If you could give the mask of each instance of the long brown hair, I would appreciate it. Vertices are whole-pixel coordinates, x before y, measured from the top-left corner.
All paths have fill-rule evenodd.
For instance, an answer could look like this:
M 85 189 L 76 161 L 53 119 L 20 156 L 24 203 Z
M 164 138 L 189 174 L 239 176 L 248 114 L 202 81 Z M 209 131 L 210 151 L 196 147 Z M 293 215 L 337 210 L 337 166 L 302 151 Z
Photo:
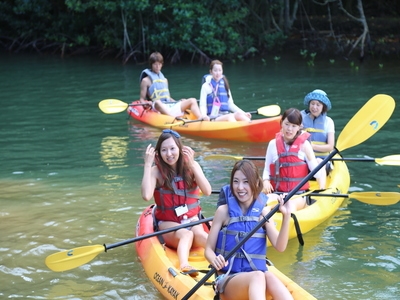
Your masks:
M 156 155 L 155 159 L 155 163 L 160 171 L 165 184 L 169 189 L 173 190 L 171 183 L 172 179 L 176 176 L 181 176 L 185 183 L 185 187 L 189 189 L 195 186 L 195 180 L 194 175 L 188 166 L 184 155 L 182 151 L 183 146 L 179 134 L 172 130 L 164 130 L 160 136 L 155 147 Z M 163 142 L 171 137 L 175 142 L 179 150 L 179 157 L 176 164 L 176 171 L 168 164 L 162 159 L 161 152 L 161 146 Z
M 227 93 L 228 99 L 229 97 L 229 93 L 227 92 L 231 89 L 230 88 L 228 80 L 224 74 L 223 78 L 225 86 Z M 222 68 L 223 64 L 221 61 L 217 60 L 213 60 L 212 62 L 211 60 L 210 67 L 210 72 L 211 72 L 214 66 L 214 65 L 218 64 L 221 65 Z
M 294 144 L 293 143 L 296 139 L 302 132 L 302 116 L 301 111 L 295 108 L 290 108 L 286 110 L 285 111 L 282 116 L 281 121 L 281 125 L 284 120 L 286 119 L 291 123 L 300 126 L 300 128 L 299 130 L 291 141 L 286 144 L 290 145 Z
M 243 160 L 236 162 L 232 170 L 231 174 L 230 183 L 230 187 L 233 194 L 234 187 L 233 189 L 233 181 L 236 171 L 241 171 L 245 176 L 248 181 L 254 199 L 257 199 L 263 188 L 263 182 L 261 177 L 256 166 L 255 167 L 254 163 L 248 160 Z

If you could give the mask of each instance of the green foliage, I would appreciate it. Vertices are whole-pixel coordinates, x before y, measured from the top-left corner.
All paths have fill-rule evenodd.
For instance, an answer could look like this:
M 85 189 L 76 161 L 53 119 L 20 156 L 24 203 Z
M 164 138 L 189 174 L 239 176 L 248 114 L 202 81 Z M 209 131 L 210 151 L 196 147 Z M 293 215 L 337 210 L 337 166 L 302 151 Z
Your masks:
M 300 49 L 300 55 L 305 59 L 306 58 L 308 54 L 308 50 L 304 49 Z
M 307 61 L 308 66 L 314 67 L 315 65 L 315 61 L 314 63 L 316 54 L 315 52 L 312 53 L 310 53 L 310 58 L 308 62 Z
M 286 37 L 282 32 L 278 31 L 279 32 L 274 32 L 265 34 L 264 37 L 265 42 L 265 46 L 267 50 L 271 50 L 276 48 L 280 50 L 281 48 L 284 44 L 287 39 L 287 35 Z
M 285 7 L 283 1 L 203 0 L 117 0 L 0 0 L 0 44 L 12 51 L 18 51 L 32 45 L 38 50 L 52 47 L 51 51 L 73 51 L 81 49 L 93 49 L 113 53 L 129 58 L 133 52 L 144 60 L 153 50 L 161 51 L 165 57 L 182 56 L 211 59 L 215 58 L 235 60 L 243 60 L 258 53 L 262 54 L 268 51 L 280 51 L 290 35 L 290 28 L 283 28 L 283 24 L 288 24 L 288 15 L 284 13 Z M 310 55 L 306 49 L 301 49 L 300 54 L 310 65 L 314 65 L 314 57 Z M 380 38 L 376 44 L 384 45 L 397 37 L 393 35 L 389 38 Z M 321 11 L 309 2 L 306 9 Z

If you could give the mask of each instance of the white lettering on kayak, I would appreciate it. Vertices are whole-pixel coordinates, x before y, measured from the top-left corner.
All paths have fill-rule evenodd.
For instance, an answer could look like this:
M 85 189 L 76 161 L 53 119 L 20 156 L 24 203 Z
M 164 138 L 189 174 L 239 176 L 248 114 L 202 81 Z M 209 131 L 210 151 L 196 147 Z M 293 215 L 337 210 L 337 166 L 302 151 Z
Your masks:
M 179 293 L 174 287 L 164 280 L 164 279 L 161 275 L 156 272 L 153 277 L 154 280 L 160 285 L 162 289 L 166 289 L 169 295 L 170 294 L 174 299 L 178 299 Z

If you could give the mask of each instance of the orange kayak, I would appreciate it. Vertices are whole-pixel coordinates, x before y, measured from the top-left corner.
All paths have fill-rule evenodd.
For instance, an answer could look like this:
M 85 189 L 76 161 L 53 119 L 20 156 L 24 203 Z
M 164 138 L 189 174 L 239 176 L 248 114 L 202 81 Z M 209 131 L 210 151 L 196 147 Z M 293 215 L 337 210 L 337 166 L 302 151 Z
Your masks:
M 134 119 L 154 127 L 162 129 L 170 128 L 180 133 L 195 136 L 207 138 L 245 142 L 255 142 L 266 143 L 275 138 L 275 134 L 280 130 L 280 124 L 281 116 L 271 117 L 253 120 L 251 122 L 241 121 L 233 122 L 223 121 L 219 122 L 201 121 L 193 120 L 193 116 L 189 114 L 185 115 L 183 121 L 177 120 L 170 116 L 159 113 L 153 110 L 147 110 L 141 105 L 134 105 L 140 103 L 140 101 L 134 101 L 128 106 L 127 113 Z
M 181 299 L 190 291 L 194 288 L 197 283 L 209 270 L 209 262 L 204 258 L 204 248 L 191 248 L 189 259 L 191 265 L 199 270 L 205 270 L 194 278 L 179 271 L 179 261 L 177 255 L 176 250 L 161 244 L 157 236 L 153 236 L 142 240 L 135 243 L 137 253 L 147 276 L 162 295 L 166 299 L 176 300 Z M 310 294 L 289 278 L 282 273 L 275 267 L 268 265 L 268 269 L 276 275 L 287 287 L 294 299 L 305 300 L 314 300 L 317 299 Z M 154 205 L 144 209 L 137 223 L 136 230 L 136 236 L 141 236 L 154 233 L 153 224 L 153 215 L 152 213 Z M 192 300 L 210 300 L 214 298 L 214 291 L 212 287 L 212 282 L 215 276 L 211 276 L 205 284 L 198 288 L 190 298 Z M 266 295 L 268 300 L 272 299 L 270 295 Z M 203 225 L 207 232 L 209 227 Z

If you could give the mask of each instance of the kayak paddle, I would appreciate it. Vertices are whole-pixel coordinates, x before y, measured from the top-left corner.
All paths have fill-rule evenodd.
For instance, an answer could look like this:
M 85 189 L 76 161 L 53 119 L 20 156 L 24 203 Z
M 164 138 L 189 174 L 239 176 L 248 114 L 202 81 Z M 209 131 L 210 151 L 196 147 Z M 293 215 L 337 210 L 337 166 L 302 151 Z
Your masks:
M 251 111 L 248 113 L 253 114 L 257 114 L 262 115 L 268 117 L 276 116 L 280 114 L 281 110 L 280 106 L 276 105 L 267 105 L 269 106 L 264 106 L 259 108 L 255 111 Z
M 119 242 L 109 245 L 94 245 L 79 247 L 55 253 L 50 255 L 45 259 L 45 263 L 48 268 L 52 270 L 57 272 L 69 270 L 80 266 L 87 263 L 93 259 L 99 254 L 108 250 L 114 248 L 128 244 L 137 242 L 152 237 L 161 235 L 178 230 L 184 228 L 189 227 L 208 222 L 213 220 L 213 216 L 208 218 L 185 224 L 182 224 L 178 226 L 155 232 L 146 235 L 140 236 L 123 241 Z
M 100 109 L 103 113 L 110 114 L 121 113 L 119 112 L 125 111 L 128 107 L 129 106 L 139 106 L 150 105 L 147 103 L 141 103 L 129 104 L 120 100 L 116 99 L 107 99 L 100 101 L 98 105 Z M 163 102 L 166 103 L 176 103 L 174 102 Z
M 309 173 L 292 191 L 288 193 L 284 200 L 285 203 L 300 190 L 301 187 L 309 180 L 323 167 L 327 164 L 330 159 L 340 151 L 353 147 L 365 141 L 377 132 L 387 121 L 393 113 L 395 106 L 395 102 L 393 98 L 387 95 L 380 94 L 373 97 L 360 109 L 346 125 L 340 134 L 337 141 L 337 145 L 332 152 Z M 277 204 L 245 237 L 235 245 L 225 258 L 226 261 L 235 254 L 237 250 L 241 248 L 244 243 L 274 215 L 279 209 L 279 204 Z M 202 285 L 216 272 L 216 268 L 212 268 L 181 300 L 188 300 L 196 291 Z
M 319 193 L 315 191 L 311 191 L 301 194 L 296 194 L 292 199 L 295 197 L 303 196 L 324 197 L 351 198 L 367 204 L 383 206 L 387 206 L 395 204 L 400 201 L 400 193 L 396 192 L 378 192 L 374 191 L 360 192 L 354 192 L 347 194 L 329 193 Z M 213 190 L 211 194 L 218 194 L 221 192 L 217 190 Z M 271 202 L 266 204 L 271 205 Z M 276 194 L 281 194 L 280 192 Z
M 400 166 L 400 155 L 398 154 L 396 155 L 391 155 L 381 158 L 357 158 L 359 157 L 351 158 L 332 158 L 331 161 L 350 161 L 375 162 L 380 165 Z M 220 154 L 221 155 L 218 154 L 214 155 L 210 155 L 205 157 L 205 160 L 220 159 L 229 159 L 236 160 L 236 161 L 245 159 L 248 160 L 265 160 L 265 156 L 235 156 Z

